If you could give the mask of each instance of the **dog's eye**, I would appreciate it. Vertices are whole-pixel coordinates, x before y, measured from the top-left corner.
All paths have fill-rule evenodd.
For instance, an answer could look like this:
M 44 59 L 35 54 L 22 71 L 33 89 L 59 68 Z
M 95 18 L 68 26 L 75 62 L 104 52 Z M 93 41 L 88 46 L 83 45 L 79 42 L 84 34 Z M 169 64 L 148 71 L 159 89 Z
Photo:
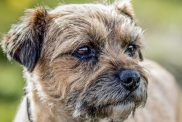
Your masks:
M 78 58 L 82 61 L 86 61 L 91 59 L 92 58 L 96 56 L 96 52 L 92 47 L 88 46 L 83 46 L 81 47 L 75 51 L 74 51 L 72 55 Z
M 78 54 L 83 56 L 84 55 L 89 55 L 91 53 L 91 49 L 89 47 L 85 46 L 80 48 L 77 50 L 77 52 Z
M 131 57 L 135 56 L 137 48 L 137 46 L 133 44 L 129 44 L 125 51 L 126 54 L 129 54 L 127 55 Z

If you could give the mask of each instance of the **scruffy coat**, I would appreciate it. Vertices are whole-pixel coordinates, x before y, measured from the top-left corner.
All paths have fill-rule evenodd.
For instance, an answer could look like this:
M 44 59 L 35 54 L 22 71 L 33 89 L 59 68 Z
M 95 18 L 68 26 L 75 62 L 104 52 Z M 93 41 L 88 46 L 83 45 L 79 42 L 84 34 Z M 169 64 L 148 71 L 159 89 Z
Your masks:
M 97 4 L 62 5 L 52 10 L 47 10 L 43 7 L 39 7 L 28 11 L 26 16 L 22 18 L 21 22 L 12 26 L 11 30 L 4 36 L 2 43 L 3 50 L 9 57 L 15 60 L 24 66 L 24 76 L 27 81 L 26 90 L 26 94 L 23 99 L 14 122 L 87 122 L 91 121 L 100 122 L 122 122 L 126 119 L 126 122 L 177 122 L 177 88 L 173 76 L 153 62 L 144 60 L 141 51 L 143 36 L 143 31 L 136 23 L 132 7 L 129 1 L 117 1 L 111 5 Z M 118 83 L 115 73 L 121 69 L 130 69 L 139 72 L 141 78 L 139 88 L 131 93 Z M 92 56 L 92 59 L 85 61 L 79 59 L 74 52 L 84 45 L 87 45 L 95 51 L 96 55 Z M 132 55 L 128 50 L 129 45 L 135 45 Z M 147 99 L 147 85 L 148 87 L 148 102 Z M 141 110 L 139 107 L 146 105 Z M 134 118 L 132 117 L 133 112 Z

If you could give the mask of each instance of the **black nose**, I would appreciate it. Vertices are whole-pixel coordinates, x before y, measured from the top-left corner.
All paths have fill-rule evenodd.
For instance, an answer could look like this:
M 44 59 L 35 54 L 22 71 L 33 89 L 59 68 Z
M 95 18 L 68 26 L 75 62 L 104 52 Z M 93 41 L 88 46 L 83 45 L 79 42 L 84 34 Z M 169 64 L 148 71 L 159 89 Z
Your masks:
M 127 90 L 132 91 L 133 91 L 139 87 L 140 81 L 140 75 L 137 71 L 128 69 L 123 69 L 119 71 L 119 78 L 121 82 L 121 83 Z

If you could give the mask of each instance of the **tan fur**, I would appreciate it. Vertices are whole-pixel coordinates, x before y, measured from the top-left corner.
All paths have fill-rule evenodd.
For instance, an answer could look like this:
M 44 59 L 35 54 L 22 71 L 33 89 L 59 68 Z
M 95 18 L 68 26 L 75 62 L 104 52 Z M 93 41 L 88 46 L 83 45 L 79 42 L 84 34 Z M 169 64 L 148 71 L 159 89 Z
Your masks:
M 156 71 L 163 72 L 158 66 L 150 62 L 151 67 L 148 68 L 140 62 L 143 60 L 141 52 L 143 37 L 143 30 L 135 23 L 134 14 L 132 10 L 131 3 L 127 1 L 121 2 L 116 1 L 113 5 L 94 4 L 68 5 L 63 5 L 48 11 L 41 7 L 32 11 L 23 19 L 21 23 L 16 25 L 6 34 L 2 43 L 3 50 L 12 58 L 24 65 L 24 74 L 27 80 L 26 95 L 30 100 L 30 105 L 31 119 L 35 122 L 112 122 L 117 122 L 130 121 L 127 117 L 135 113 L 135 109 L 145 105 L 147 98 L 147 86 L 149 77 L 149 100 L 145 108 L 140 115 L 137 111 L 134 121 L 140 121 L 144 120 L 160 122 L 176 121 L 175 113 L 176 107 L 176 96 L 169 94 L 171 89 L 176 88 L 173 78 L 165 71 L 158 76 L 152 73 Z M 120 69 L 128 69 L 137 71 L 141 77 L 139 87 L 131 93 L 118 82 L 116 74 Z M 91 47 L 96 51 L 96 55 L 88 61 L 83 61 L 74 55 L 74 52 L 84 45 Z M 135 55 L 131 56 L 126 52 L 129 44 L 135 44 L 136 48 Z M 148 114 L 145 110 L 146 109 L 152 112 L 146 119 L 144 114 Z M 159 97 L 155 97 L 154 90 L 159 90 Z M 154 71 L 148 76 L 145 69 Z M 167 112 L 170 107 L 171 114 L 162 113 L 165 109 Z M 169 84 L 163 82 L 168 75 Z M 162 116 L 154 116 L 159 112 Z

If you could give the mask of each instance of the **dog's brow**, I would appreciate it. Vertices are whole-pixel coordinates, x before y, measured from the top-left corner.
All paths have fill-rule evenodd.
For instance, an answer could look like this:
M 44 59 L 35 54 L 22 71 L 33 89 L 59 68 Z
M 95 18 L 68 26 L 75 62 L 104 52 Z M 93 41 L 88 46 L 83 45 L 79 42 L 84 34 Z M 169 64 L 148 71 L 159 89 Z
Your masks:
M 132 29 L 124 32 L 126 33 L 123 33 L 123 29 L 119 30 L 122 32 L 119 32 L 118 37 L 121 42 L 122 40 L 122 45 L 131 44 L 131 43 L 135 44 L 139 46 L 142 46 L 143 34 L 143 33 L 141 29 L 137 27 L 132 27 L 134 28 L 130 28 Z

